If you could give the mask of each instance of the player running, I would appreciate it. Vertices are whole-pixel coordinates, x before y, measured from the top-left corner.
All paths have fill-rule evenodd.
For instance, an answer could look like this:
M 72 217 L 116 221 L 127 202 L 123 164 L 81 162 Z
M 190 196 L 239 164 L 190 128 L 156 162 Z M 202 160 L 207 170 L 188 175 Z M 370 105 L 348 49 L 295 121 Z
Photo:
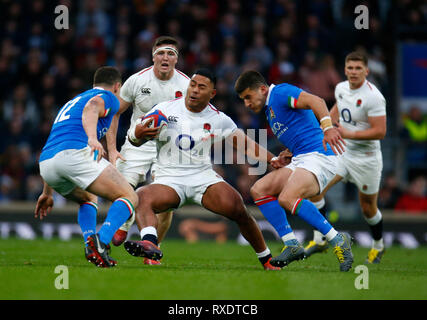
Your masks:
M 273 266 L 286 266 L 292 261 L 302 259 L 304 255 L 304 249 L 297 240 L 287 220 L 285 210 L 298 216 L 321 232 L 332 246 L 340 264 L 340 271 L 347 271 L 351 268 L 353 260 L 351 249 L 351 239 L 349 235 L 338 233 L 320 213 L 310 201 L 304 199 L 318 195 L 335 175 L 337 158 L 334 153 L 342 153 L 344 143 L 337 129 L 333 127 L 329 113 L 324 100 L 301 89 L 286 83 L 268 86 L 262 75 L 255 71 L 248 71 L 239 76 L 235 84 L 235 90 L 246 106 L 256 113 L 264 112 L 274 134 L 290 151 L 293 155 L 291 163 L 284 167 L 269 173 L 255 183 L 251 189 L 251 194 L 257 206 L 266 218 L 278 232 L 285 244 L 281 254 L 270 261 Z
M 126 241 L 124 245 L 127 251 L 134 256 L 155 256 L 159 259 L 162 255 L 161 251 L 151 249 L 158 243 L 156 213 L 180 207 L 189 202 L 198 204 L 215 213 L 226 217 L 236 222 L 242 234 L 252 246 L 265 270 L 279 270 L 280 268 L 271 266 L 270 261 L 272 257 L 270 251 L 254 218 L 248 214 L 240 194 L 212 169 L 210 150 L 213 143 L 225 139 L 240 151 L 257 160 L 270 163 L 274 156 L 245 135 L 230 118 L 209 103 L 216 93 L 215 88 L 216 79 L 210 71 L 205 69 L 199 69 L 191 78 L 186 96 L 175 100 L 158 104 L 153 110 L 159 110 L 170 119 L 165 135 L 167 139 L 157 139 L 158 155 L 154 183 L 137 189 L 137 194 L 141 200 L 139 208 L 136 212 L 136 220 L 141 236 L 141 241 Z M 246 142 L 239 146 L 238 141 Z
M 324 207 L 325 202 L 323 196 L 328 189 L 341 180 L 353 182 L 359 190 L 359 200 L 363 215 L 370 228 L 373 239 L 371 248 L 365 263 L 379 263 L 385 251 L 383 239 L 383 222 L 382 215 L 377 206 L 377 201 L 383 165 L 380 142 L 386 135 L 386 102 L 380 91 L 366 79 L 369 72 L 367 58 L 363 53 L 352 52 L 345 58 L 345 73 L 347 80 L 338 84 L 335 90 L 336 103 L 331 110 L 332 121 L 337 127 L 347 146 L 346 151 L 339 159 L 337 170 L 337 175 L 320 196 L 312 200 L 321 211 Z M 329 247 L 318 232 L 314 230 L 314 237 L 305 249 L 307 257 L 317 252 L 323 252 Z
M 40 173 L 44 181 L 44 189 L 38 199 L 35 211 L 35 217 L 42 219 L 50 212 L 53 206 L 53 189 L 68 199 L 76 202 L 80 205 L 78 213 L 78 222 L 80 226 L 86 243 L 85 256 L 91 262 L 100 267 L 113 267 L 118 263 L 108 255 L 109 244 L 116 230 L 134 213 L 134 209 L 138 204 L 138 197 L 132 188 L 114 166 L 104 159 L 105 151 L 99 140 L 105 135 L 111 123 L 112 118 L 119 108 L 118 96 L 121 88 L 121 76 L 118 70 L 112 67 L 101 67 L 95 71 L 93 89 L 84 92 L 65 104 L 60 110 L 54 122 L 49 136 L 40 156 Z M 113 202 L 101 229 L 96 233 L 97 195 Z
M 178 43 L 176 39 L 166 36 L 161 36 L 155 40 L 152 50 L 153 65 L 134 74 L 125 81 L 120 94 L 120 108 L 113 120 L 112 127 L 107 136 L 109 155 L 110 162 L 117 165 L 118 170 L 122 173 L 130 184 L 135 188 L 146 180 L 146 175 L 150 169 L 154 172 L 154 166 L 152 166 L 155 161 L 157 153 L 154 141 L 148 142 L 141 147 L 135 147 L 126 140 L 119 154 L 116 148 L 116 141 L 117 131 L 120 114 L 133 105 L 133 110 L 130 127 L 132 127 L 136 120 L 147 113 L 158 103 L 185 96 L 189 80 L 185 74 L 175 68 L 178 60 Z M 127 234 L 134 221 L 134 215 L 116 232 L 113 238 L 113 244 L 120 245 L 126 240 Z M 159 237 L 161 242 L 169 227 L 172 217 L 172 212 L 167 212 L 159 215 L 160 224 Z M 151 264 L 158 264 L 156 262 L 145 258 L 144 263 Z

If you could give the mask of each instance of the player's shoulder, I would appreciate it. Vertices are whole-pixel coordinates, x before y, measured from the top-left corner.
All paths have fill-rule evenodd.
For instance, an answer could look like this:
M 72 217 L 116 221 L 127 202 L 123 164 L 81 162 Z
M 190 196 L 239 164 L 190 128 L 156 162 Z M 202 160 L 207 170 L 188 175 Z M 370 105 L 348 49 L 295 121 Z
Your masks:
M 303 89 L 289 83 L 281 83 L 279 84 L 270 86 L 270 91 L 271 91 L 270 95 L 273 97 L 287 96 L 292 95 L 290 96 L 298 95 Z
M 143 80 L 148 79 L 151 77 L 151 73 L 150 71 L 152 70 L 153 66 L 149 66 L 151 67 L 147 67 L 132 74 L 125 82 L 138 81 L 145 81 Z
M 175 72 L 174 73 L 175 79 L 176 77 L 179 81 L 183 81 L 188 82 L 190 79 L 185 73 L 177 69 L 174 69 Z
M 185 99 L 184 97 L 180 97 L 175 99 L 161 102 L 155 105 L 152 110 L 157 109 L 161 109 L 161 111 L 165 111 L 173 109 L 173 108 L 177 108 L 178 105 L 185 103 Z
M 380 104 L 384 104 L 385 103 L 385 99 L 383 95 L 380 91 L 374 84 L 367 80 L 366 80 L 363 87 L 363 96 L 374 105 Z
M 279 83 L 281 84 L 272 85 L 271 91 L 277 92 L 293 90 L 297 89 L 301 90 L 303 90 L 298 87 L 292 84 L 288 83 Z
M 344 80 L 346 81 L 342 81 L 337 84 L 335 88 L 335 90 L 342 90 L 347 89 L 349 88 L 349 84 L 348 80 Z
M 118 100 L 116 96 L 110 91 L 100 88 L 95 87 L 95 88 L 89 90 L 83 93 L 83 95 L 87 95 L 90 98 L 95 97 L 99 97 L 105 100 L 105 98 L 106 98 L 112 101 Z
M 365 86 L 365 92 L 369 94 L 379 96 L 383 96 L 379 89 L 378 89 L 376 85 L 371 82 L 367 80 L 366 79 Z
M 217 108 L 211 103 L 208 103 L 204 111 L 204 114 L 211 116 L 220 116 L 226 115 Z

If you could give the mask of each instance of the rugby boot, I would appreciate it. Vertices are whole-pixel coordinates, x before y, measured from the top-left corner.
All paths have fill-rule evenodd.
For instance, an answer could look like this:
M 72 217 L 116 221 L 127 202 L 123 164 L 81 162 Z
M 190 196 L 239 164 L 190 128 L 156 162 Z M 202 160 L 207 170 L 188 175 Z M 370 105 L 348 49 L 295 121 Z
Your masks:
M 308 245 L 304 248 L 305 252 L 305 257 L 307 258 L 316 253 L 326 253 L 329 247 L 328 243 L 326 241 L 322 244 L 318 244 L 314 240 L 310 241 Z
M 372 249 L 369 251 L 367 259 L 365 260 L 365 264 L 379 264 L 381 261 L 381 259 L 385 252 L 385 248 L 381 249 L 383 250 L 378 250 L 374 248 L 370 248 Z
M 348 271 L 351 269 L 353 261 L 353 256 L 351 248 L 351 245 L 353 241 L 352 237 L 347 233 L 338 233 L 336 237 L 329 242 L 333 248 L 333 253 L 337 256 L 340 266 L 340 271 Z
M 118 246 L 119 246 L 124 242 L 126 241 L 127 236 L 128 232 L 133 224 L 135 220 L 135 214 L 133 213 L 129 218 L 115 233 L 112 240 L 113 245 Z
M 147 258 L 153 260 L 159 260 L 162 258 L 163 254 L 159 247 L 150 241 L 146 240 L 138 241 L 129 240 L 124 243 L 124 246 L 128 253 L 134 256 Z
M 117 265 L 117 263 L 114 259 L 109 256 L 109 245 L 102 243 L 99 238 L 99 234 L 94 234 L 89 236 L 87 241 L 88 247 L 92 252 L 92 254 L 88 249 L 88 253 L 91 254 L 95 255 L 95 259 L 92 258 L 91 262 L 95 264 L 96 266 L 106 268 L 113 267 Z M 86 253 L 86 248 L 85 251 Z
M 296 240 L 291 240 L 288 244 L 283 247 L 280 255 L 271 259 L 270 264 L 276 267 L 280 267 L 280 268 L 288 265 L 292 262 L 298 260 L 304 259 L 304 247 L 302 247 L 300 243 Z

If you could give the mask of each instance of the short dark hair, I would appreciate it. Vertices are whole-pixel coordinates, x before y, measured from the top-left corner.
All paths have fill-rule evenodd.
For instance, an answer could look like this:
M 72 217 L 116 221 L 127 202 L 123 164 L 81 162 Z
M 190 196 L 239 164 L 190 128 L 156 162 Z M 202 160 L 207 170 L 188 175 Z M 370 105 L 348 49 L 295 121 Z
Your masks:
M 234 87 L 237 94 L 239 95 L 248 88 L 251 89 L 255 89 L 261 86 L 262 85 L 269 86 L 264 78 L 259 72 L 250 70 L 252 71 L 247 71 L 241 74 L 236 81 Z
M 369 65 L 368 64 L 368 59 L 365 53 L 358 51 L 353 51 L 346 56 L 345 60 L 346 64 L 348 61 L 362 61 L 365 66 Z
M 111 86 L 118 82 L 122 83 L 122 80 L 120 72 L 117 68 L 109 66 L 104 66 L 97 69 L 94 75 L 93 85 L 105 84 Z
M 196 74 L 201 75 L 208 78 L 213 84 L 215 88 L 217 80 L 217 79 L 213 72 L 210 70 L 206 68 L 199 68 L 201 69 L 197 69 L 194 73 L 194 75 Z
M 174 37 L 168 36 L 159 36 L 161 37 L 156 38 L 153 45 L 153 49 L 158 47 L 162 45 L 168 45 L 166 44 L 173 45 L 178 49 L 179 49 L 179 42 Z

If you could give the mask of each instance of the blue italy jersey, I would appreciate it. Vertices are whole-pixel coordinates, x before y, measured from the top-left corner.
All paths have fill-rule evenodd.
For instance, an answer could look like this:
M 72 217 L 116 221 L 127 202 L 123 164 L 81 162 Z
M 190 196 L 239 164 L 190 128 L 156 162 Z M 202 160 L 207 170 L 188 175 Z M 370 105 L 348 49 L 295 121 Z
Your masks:
M 119 101 L 112 92 L 97 87 L 86 91 L 77 96 L 65 104 L 59 111 L 54 122 L 49 136 L 40 156 L 40 161 L 46 160 L 52 158 L 59 152 L 68 149 L 82 149 L 88 145 L 88 137 L 83 127 L 82 120 L 82 116 L 83 110 L 86 104 L 92 97 L 97 96 L 101 97 L 104 101 L 105 105 L 105 112 L 103 117 L 99 117 L 97 125 L 97 136 L 98 140 L 104 137 L 110 126 L 113 117 L 117 112 L 119 108 Z
M 280 141 L 296 156 L 302 154 L 313 152 L 317 152 L 328 155 L 334 155 L 334 154 L 328 143 L 326 153 L 323 147 L 323 132 L 316 117 L 311 109 L 295 109 L 296 104 L 300 94 L 304 90 L 289 84 L 284 83 L 277 85 L 271 85 L 267 99 L 265 108 L 265 112 L 270 126 L 273 132 Z

